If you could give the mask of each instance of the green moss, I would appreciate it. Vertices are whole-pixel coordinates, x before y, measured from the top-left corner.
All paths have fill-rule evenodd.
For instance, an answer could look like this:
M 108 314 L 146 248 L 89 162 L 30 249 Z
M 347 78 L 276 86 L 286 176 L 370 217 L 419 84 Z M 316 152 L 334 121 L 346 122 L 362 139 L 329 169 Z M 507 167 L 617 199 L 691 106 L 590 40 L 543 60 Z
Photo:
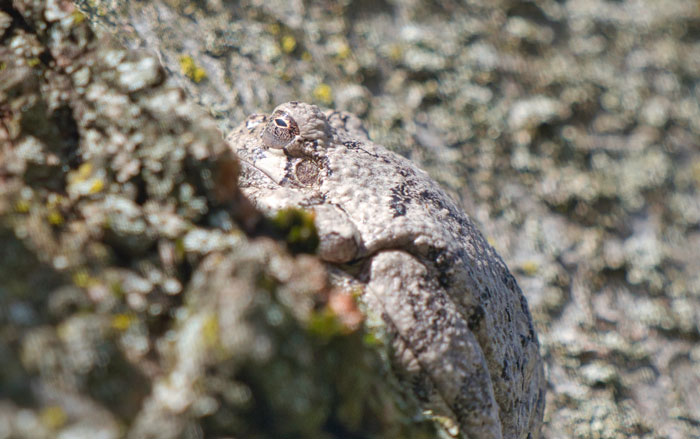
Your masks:
M 276 231 L 282 235 L 291 251 L 295 253 L 314 253 L 319 243 L 319 237 L 314 222 L 314 215 L 301 209 L 292 208 L 280 210 L 272 220 L 272 224 Z
M 381 339 L 377 337 L 377 335 L 371 332 L 367 332 L 363 334 L 363 338 L 362 340 L 364 344 L 368 347 L 377 347 L 382 345 L 383 343 Z
M 178 261 L 179 261 L 183 260 L 186 254 L 186 250 L 184 242 L 184 239 L 180 238 L 179 238 L 174 241 L 175 254 Z
M 73 273 L 72 277 L 73 283 L 77 286 L 81 288 L 86 288 L 90 284 L 91 280 L 89 273 L 86 270 L 80 269 Z
M 277 283 L 275 279 L 267 273 L 263 273 L 258 280 L 257 286 L 263 290 L 269 292 L 274 292 L 277 286 Z
M 110 288 L 110 292 L 111 291 L 113 295 L 120 298 L 124 296 L 125 294 L 122 284 L 119 282 L 113 282 L 109 284 Z
M 324 339 L 329 339 L 335 336 L 346 334 L 348 328 L 341 323 L 334 312 L 327 308 L 312 313 L 309 323 L 308 329 L 312 334 Z

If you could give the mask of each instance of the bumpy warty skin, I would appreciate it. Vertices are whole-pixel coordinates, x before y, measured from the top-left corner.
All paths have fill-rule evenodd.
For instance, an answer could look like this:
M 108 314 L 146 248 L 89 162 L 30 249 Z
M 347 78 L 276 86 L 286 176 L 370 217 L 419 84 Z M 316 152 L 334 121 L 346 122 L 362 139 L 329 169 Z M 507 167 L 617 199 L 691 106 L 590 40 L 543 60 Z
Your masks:
M 280 105 L 271 116 L 252 115 L 227 138 L 244 165 L 240 184 L 245 194 L 261 209 L 272 212 L 289 206 L 314 210 L 320 241 L 319 255 L 326 261 L 349 272 L 366 287 L 363 299 L 369 308 L 381 315 L 392 338 L 392 352 L 398 377 L 409 386 L 427 411 L 433 414 L 451 434 L 472 438 L 538 438 L 544 409 L 545 380 L 538 342 L 524 295 L 501 258 L 452 199 L 428 175 L 406 159 L 370 141 L 358 118 L 348 113 L 321 110 L 310 104 L 292 102 Z M 280 129 L 290 134 L 278 141 Z

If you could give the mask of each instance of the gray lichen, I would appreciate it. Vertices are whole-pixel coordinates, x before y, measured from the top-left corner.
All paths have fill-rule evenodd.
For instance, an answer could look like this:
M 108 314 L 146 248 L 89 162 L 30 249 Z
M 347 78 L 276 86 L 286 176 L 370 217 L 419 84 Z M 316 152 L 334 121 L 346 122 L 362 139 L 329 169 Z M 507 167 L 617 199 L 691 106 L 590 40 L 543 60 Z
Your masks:
M 185 100 L 183 92 L 173 85 L 154 57 L 94 37 L 83 17 L 69 2 L 15 2 L 1 7 L 0 83 L 1 123 L 0 142 L 0 438 L 159 438 L 236 436 L 255 437 L 332 437 L 346 434 L 427 438 L 435 434 L 432 424 L 415 419 L 420 410 L 391 379 L 380 347 L 364 329 L 351 292 L 330 290 L 325 269 L 308 245 L 289 251 L 290 243 L 263 236 L 271 230 L 237 189 L 238 163 L 208 115 Z M 291 231 L 302 229 L 301 245 L 314 226 L 291 224 Z
M 131 45 L 159 51 L 169 74 L 228 129 L 253 111 L 269 111 L 278 103 L 297 99 L 351 111 L 365 118 L 372 138 L 409 156 L 456 194 L 512 268 L 528 297 L 548 363 L 549 383 L 545 438 L 646 437 L 682 438 L 700 435 L 700 402 L 688 389 L 698 388 L 699 367 L 698 338 L 700 275 L 700 196 L 700 161 L 696 147 L 700 126 L 697 84 L 700 71 L 697 24 L 700 13 L 694 0 L 656 1 L 423 2 L 343 2 L 328 10 L 317 4 L 270 0 L 261 3 L 219 2 L 78 2 L 82 8 L 92 7 L 89 18 Z M 15 15 L 0 14 L 3 49 L 2 86 L 12 83 L 18 100 L 3 99 L 1 137 L 4 149 L 8 130 L 21 159 L 3 153 L 1 215 L 25 213 L 24 221 L 2 228 L 2 297 L 21 297 L 29 290 L 36 294 L 3 306 L 2 321 L 45 323 L 44 301 L 52 290 L 51 310 L 85 309 L 89 304 L 81 287 L 72 286 L 72 255 L 41 263 L 36 256 L 52 254 L 46 245 L 56 226 L 37 228 L 40 221 L 73 224 L 65 199 L 37 194 L 37 181 L 55 191 L 54 161 L 71 142 L 70 130 L 56 130 L 41 107 L 60 108 L 37 99 L 43 46 L 37 42 L 53 29 L 39 20 L 34 32 L 10 32 Z M 3 392 L 28 407 L 28 378 L 15 347 L 2 338 Z M 167 225 L 170 242 L 161 250 L 169 268 L 178 267 L 184 250 L 177 210 L 152 207 L 160 225 Z M 58 66 L 70 66 L 75 48 L 89 44 L 84 26 L 51 43 L 66 47 L 55 56 Z M 141 186 L 125 184 L 141 171 L 139 160 L 120 164 L 116 180 L 133 201 Z M 7 108 L 26 109 L 24 121 L 37 128 L 33 136 L 15 142 L 21 127 L 16 119 L 6 118 Z M 234 246 L 196 228 L 187 235 L 194 250 L 202 239 L 211 249 Z M 71 68 L 77 90 L 96 73 L 87 68 Z M 23 432 L 40 425 L 38 415 L 23 411 Z M 236 222 L 224 215 L 202 216 L 223 229 Z M 111 247 L 97 243 L 89 245 L 96 264 Z M 183 205 L 188 219 L 201 215 L 201 204 Z M 183 73 L 202 68 L 207 75 L 197 83 Z M 1 413 L 0 430 L 21 414 L 15 408 L 11 417 Z M 90 136 L 108 137 L 107 124 L 98 126 Z M 27 184 L 12 183 L 5 175 L 25 175 Z M 82 283 L 92 279 L 84 269 L 74 276 Z M 60 412 L 49 409 L 46 420 L 61 420 Z M 191 57 L 191 69 L 183 69 L 182 57 Z M 511 120 L 514 109 L 531 109 Z M 85 141 L 83 148 L 95 148 L 99 143 Z M 40 153 L 47 143 L 54 155 Z M 180 99 L 175 91 L 161 99 Z M 121 291 L 117 281 L 107 290 Z M 231 395 L 245 395 L 236 386 Z M 547 108 L 529 107 L 543 101 Z

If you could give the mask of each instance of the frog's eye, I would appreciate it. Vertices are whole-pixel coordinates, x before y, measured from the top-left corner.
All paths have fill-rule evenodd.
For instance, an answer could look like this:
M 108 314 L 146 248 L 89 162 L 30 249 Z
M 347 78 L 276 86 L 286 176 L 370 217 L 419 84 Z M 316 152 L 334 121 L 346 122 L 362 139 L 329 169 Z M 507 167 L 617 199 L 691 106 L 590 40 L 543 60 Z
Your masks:
M 287 113 L 282 111 L 277 111 L 272 116 L 264 130 L 262 136 L 263 145 L 269 148 L 281 149 L 293 142 L 300 133 L 298 125 L 294 119 Z

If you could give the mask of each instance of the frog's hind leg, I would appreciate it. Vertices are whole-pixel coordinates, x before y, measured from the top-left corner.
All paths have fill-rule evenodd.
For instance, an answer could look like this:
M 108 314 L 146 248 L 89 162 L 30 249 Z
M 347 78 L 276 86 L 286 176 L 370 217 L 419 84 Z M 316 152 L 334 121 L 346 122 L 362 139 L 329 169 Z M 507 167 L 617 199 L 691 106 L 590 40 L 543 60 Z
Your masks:
M 423 405 L 452 435 L 467 438 L 502 438 L 502 432 L 498 405 L 495 401 L 491 379 L 482 350 L 463 317 L 445 291 L 436 281 L 429 276 L 425 266 L 409 254 L 401 251 L 383 251 L 373 256 L 365 300 L 371 309 L 380 313 L 389 330 L 392 346 L 392 356 L 400 379 L 411 382 L 414 392 Z

